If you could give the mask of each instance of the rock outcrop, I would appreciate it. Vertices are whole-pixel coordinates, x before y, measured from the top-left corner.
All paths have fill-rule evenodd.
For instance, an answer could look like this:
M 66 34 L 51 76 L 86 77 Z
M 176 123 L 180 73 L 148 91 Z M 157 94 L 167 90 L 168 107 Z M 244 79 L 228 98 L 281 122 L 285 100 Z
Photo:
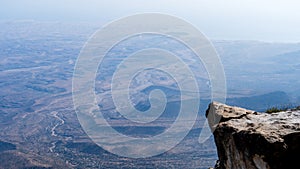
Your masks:
M 210 104 L 206 114 L 211 128 L 213 132 L 219 159 L 216 164 L 215 168 L 220 169 L 282 169 L 299 167 L 300 159 L 300 110 L 293 110 L 269 114 L 265 113 L 260 113 L 242 108 L 229 106 L 221 103 L 214 102 Z

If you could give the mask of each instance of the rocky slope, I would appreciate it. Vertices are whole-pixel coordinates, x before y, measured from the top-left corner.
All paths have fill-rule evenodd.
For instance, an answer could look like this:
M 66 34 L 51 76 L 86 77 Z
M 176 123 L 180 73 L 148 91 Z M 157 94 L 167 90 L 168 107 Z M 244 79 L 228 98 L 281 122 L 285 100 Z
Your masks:
M 210 104 L 206 114 L 211 128 L 213 132 L 218 152 L 218 160 L 215 168 L 220 169 L 273 169 L 294 168 L 294 166 L 299 166 L 300 140 L 300 110 L 293 110 L 269 114 L 265 113 L 260 113 L 238 107 L 234 107 L 219 103 L 214 102 Z

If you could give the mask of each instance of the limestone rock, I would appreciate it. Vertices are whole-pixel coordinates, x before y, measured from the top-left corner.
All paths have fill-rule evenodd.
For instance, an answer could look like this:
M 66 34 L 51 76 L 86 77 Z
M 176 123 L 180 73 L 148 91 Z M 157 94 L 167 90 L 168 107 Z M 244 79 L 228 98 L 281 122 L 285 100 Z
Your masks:
M 269 114 L 265 113 L 260 113 L 242 108 L 229 106 L 221 103 L 214 102 L 209 105 L 206 115 L 213 133 L 218 152 L 218 157 L 219 159 L 215 167 L 219 169 L 272 169 L 295 168 L 292 166 L 299 166 L 300 140 L 300 110 L 288 111 Z

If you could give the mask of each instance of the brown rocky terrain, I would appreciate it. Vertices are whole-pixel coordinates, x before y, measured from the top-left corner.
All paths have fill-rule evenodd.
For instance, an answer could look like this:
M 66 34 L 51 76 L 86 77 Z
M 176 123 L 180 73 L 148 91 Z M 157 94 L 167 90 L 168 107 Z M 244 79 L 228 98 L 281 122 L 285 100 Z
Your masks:
M 269 113 L 261 113 L 237 107 L 234 107 L 219 103 L 214 102 L 210 104 L 206 114 L 211 128 L 213 132 L 219 159 L 216 164 L 215 168 L 220 169 L 273 169 L 294 168 L 294 166 L 298 166 L 300 147 L 300 110 L 290 110 L 268 114 Z

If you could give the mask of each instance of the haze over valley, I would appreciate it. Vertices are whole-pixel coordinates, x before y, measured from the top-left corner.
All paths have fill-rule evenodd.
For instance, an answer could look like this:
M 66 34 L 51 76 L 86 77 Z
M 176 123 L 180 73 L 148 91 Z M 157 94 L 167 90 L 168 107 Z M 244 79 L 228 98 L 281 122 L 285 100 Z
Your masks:
M 132 96 L 131 100 L 137 109 L 146 110 L 150 107 L 148 98 L 151 91 L 157 89 L 164 91 L 168 99 L 165 115 L 150 126 L 131 126 L 115 109 L 110 98 L 110 79 L 117 65 L 127 54 L 145 46 L 156 47 L 168 41 L 168 49 L 179 55 L 190 65 L 196 74 L 197 81 L 200 86 L 201 101 L 197 121 L 189 134 L 179 145 L 167 152 L 150 158 L 134 159 L 116 156 L 106 151 L 92 142 L 82 129 L 74 111 L 72 99 L 72 79 L 74 67 L 81 48 L 92 34 L 99 28 L 97 24 L 84 23 L 45 22 L 29 21 L 1 21 L 0 26 L 0 91 L 0 168 L 28 168 L 32 167 L 41 168 L 114 168 L 114 166 L 122 166 L 126 168 L 187 168 L 207 168 L 213 166 L 217 158 L 216 149 L 212 138 L 202 144 L 197 141 L 205 119 L 204 115 L 211 98 L 209 76 L 202 64 L 191 60 L 192 54 L 175 41 L 161 36 L 147 36 L 135 37 L 123 42 L 110 51 L 108 58 L 99 69 L 96 79 L 95 88 L 99 103 L 99 107 L 105 112 L 106 118 L 115 129 L 123 134 L 141 137 L 156 135 L 162 132 L 170 126 L 176 117 L 176 112 L 179 107 L 180 100 L 177 96 L 180 92 L 174 80 L 169 76 L 159 71 L 149 70 L 137 75 L 131 84 Z M 227 99 L 226 103 L 259 111 L 264 111 L 268 108 L 275 106 L 290 106 L 300 105 L 300 82 L 299 78 L 300 70 L 300 43 L 273 43 L 258 41 L 234 41 L 221 39 L 212 41 L 223 63 L 227 86 Z M 108 60 L 111 56 L 116 60 Z

